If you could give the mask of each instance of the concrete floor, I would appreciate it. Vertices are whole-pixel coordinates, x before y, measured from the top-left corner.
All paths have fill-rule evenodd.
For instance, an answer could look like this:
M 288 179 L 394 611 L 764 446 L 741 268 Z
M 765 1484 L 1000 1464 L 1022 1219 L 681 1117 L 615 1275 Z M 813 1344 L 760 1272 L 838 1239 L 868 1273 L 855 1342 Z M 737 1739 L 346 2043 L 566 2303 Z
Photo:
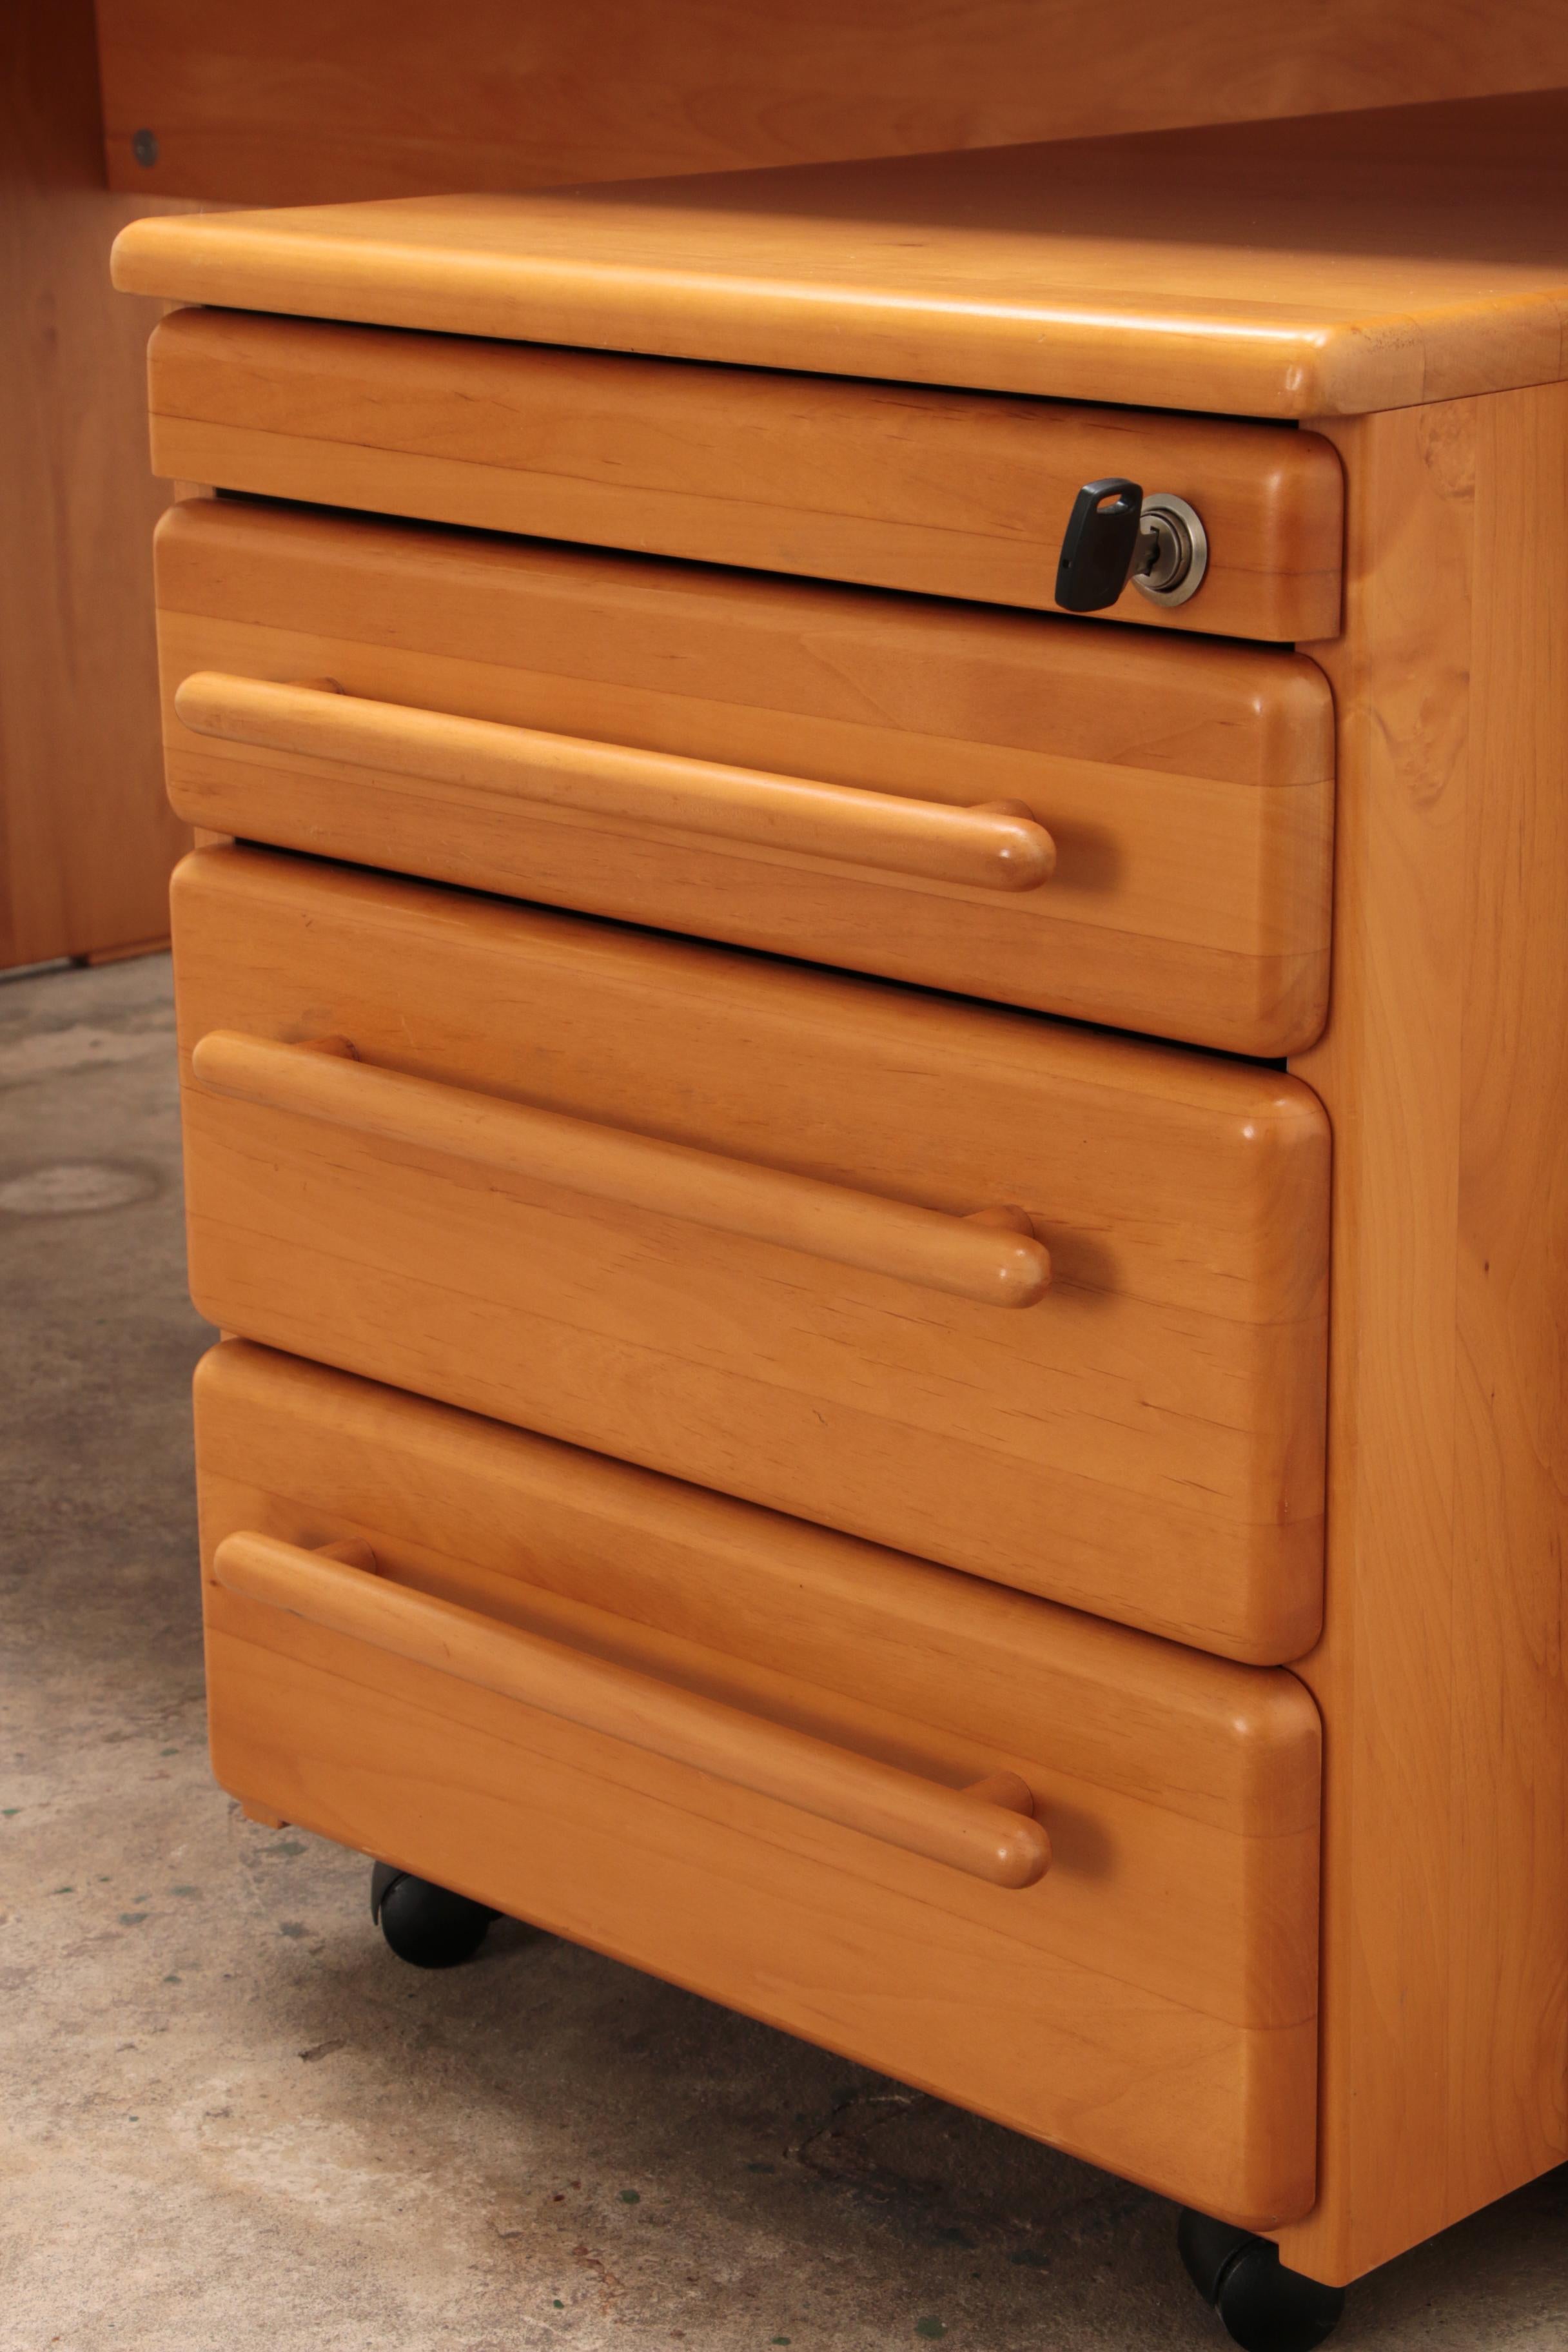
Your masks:
M 245 1824 L 209 1780 L 205 1757 L 186 1402 L 188 1371 L 208 1338 L 184 1298 L 168 966 L 153 959 L 0 983 L 0 1547 L 5 1634 L 0 1667 L 0 2345 L 5 2352 L 526 2352 L 537 2347 L 872 2352 L 942 2338 L 956 2352 L 1142 2352 L 1224 2343 L 1178 2270 L 1170 2208 L 1152 2197 L 593 1955 L 505 1925 L 471 1968 L 426 1976 L 395 1962 L 369 1922 L 365 1863 L 307 1837 Z M 1568 2172 L 1556 2173 L 1356 2289 L 1336 2344 L 1350 2347 L 1568 2347 Z

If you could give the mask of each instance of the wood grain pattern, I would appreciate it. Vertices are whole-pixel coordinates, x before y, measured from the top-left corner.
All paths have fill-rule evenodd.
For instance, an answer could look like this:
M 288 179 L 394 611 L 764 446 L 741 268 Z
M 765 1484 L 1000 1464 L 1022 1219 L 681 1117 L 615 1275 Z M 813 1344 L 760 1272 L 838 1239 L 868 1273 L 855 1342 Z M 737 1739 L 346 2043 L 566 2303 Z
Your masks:
M 1563 516 L 1568 513 L 1568 398 L 1560 388 L 1478 404 L 1472 708 L 1466 865 L 1456 1318 L 1458 1345 L 1455 1433 L 1455 1697 L 1451 1769 L 1464 1826 L 1455 1854 L 1448 2130 L 1450 2200 L 1470 2210 L 1568 2155 L 1568 1682 L 1563 1647 L 1563 1566 L 1568 1527 L 1568 1414 L 1564 1411 L 1564 1340 L 1568 1313 L 1562 1206 L 1568 1164 L 1568 960 L 1562 951 L 1568 876 L 1564 560 Z
M 989 1203 L 961 1217 L 641 1135 L 371 1065 L 336 1038 L 300 1045 L 217 1029 L 198 1036 L 191 1051 L 191 1074 L 201 1091 L 389 1142 L 404 1150 L 463 1160 L 466 1165 L 778 1248 L 1000 1309 L 1037 1305 L 1049 1285 L 1050 1261 L 1023 1211 Z
M 669 1219 L 188 1087 L 186 1111 L 193 1289 L 220 1326 L 1194 1641 L 1266 1663 L 1300 1654 L 1318 1625 L 1328 1134 L 1313 1097 L 1280 1075 L 919 994 L 252 850 L 196 852 L 175 880 L 176 973 L 184 1055 L 215 1028 L 290 1041 L 340 1034 L 372 1065 L 960 1216 L 1000 1202 L 1022 1210 L 1052 1256 L 1053 1287 L 1039 1306 L 1011 1314 Z
M 1335 1129 L 1330 1540 L 1325 1640 L 1300 1669 L 1323 1705 L 1328 1738 L 1321 2198 L 1313 2216 L 1280 2236 L 1287 2262 L 1335 2281 L 1356 2276 L 1568 2155 L 1568 1711 L 1562 1657 L 1562 1567 L 1568 1505 L 1562 1357 L 1568 1286 L 1558 1234 L 1568 1161 L 1568 977 L 1563 949 L 1568 876 L 1564 789 L 1568 394 L 1561 387 L 1437 406 L 1345 429 L 1342 444 L 1352 486 L 1346 637 L 1323 653 L 1342 710 L 1339 898 L 1332 1013 L 1321 1044 L 1295 1065 L 1323 1097 Z
M 1563 85 L 1568 79 L 1568 33 L 1552 0 L 1517 0 L 1484 14 L 1460 0 L 1322 0 L 1310 11 L 1282 0 L 1211 0 L 1174 19 L 1158 1 L 992 0 L 957 12 L 938 0 L 782 0 L 768 10 L 675 0 L 654 11 L 634 0 L 580 0 L 569 10 L 524 0 L 471 0 L 448 12 L 340 0 L 327 15 L 293 0 L 260 11 L 240 0 L 98 0 L 111 184 L 266 205 L 475 187 L 503 189 L 622 175 L 972 146 Z M 131 141 L 143 128 L 154 131 L 160 152 L 151 168 L 136 162 Z
M 1539 95 L 1204 130 L 519 194 L 428 197 L 133 228 L 116 248 L 117 283 L 188 301 L 741 364 L 1251 416 L 1357 414 L 1560 378 L 1568 316 L 1568 93 Z
M 400 1591 L 431 1596 L 810 1738 L 956 1790 L 1001 1769 L 1024 1780 L 1056 1847 L 1050 1876 L 1025 1890 L 995 1887 L 671 1761 L 205 1585 L 215 1765 L 242 1801 L 419 1871 L 1209 2207 L 1253 2220 L 1300 2208 L 1310 2198 L 1318 1724 L 1308 1696 L 1289 1675 L 1228 1665 L 609 1461 L 238 1343 L 208 1356 L 196 1381 L 204 1555 L 209 1564 L 240 1528 L 304 1548 L 357 1536 Z
M 154 470 L 273 497 L 1044 610 L 1053 609 L 1057 559 L 1074 499 L 1085 481 L 1118 473 L 1188 499 L 1204 518 L 1211 552 L 1203 583 L 1184 604 L 1162 607 L 1130 585 L 1103 618 L 1155 628 L 1283 640 L 1331 635 L 1338 625 L 1342 491 L 1338 459 L 1322 437 L 1277 426 L 986 397 L 969 394 L 407 332 L 190 309 L 163 321 L 150 345 L 149 388 Z M 309 247 L 297 256 L 293 283 L 310 277 Z
M 1327 1006 L 1333 706 L 1321 670 L 1294 655 L 1123 633 L 932 602 L 220 500 L 176 510 L 158 534 L 157 569 L 170 793 L 183 817 L 221 832 L 1244 1052 L 1279 1055 L 1312 1041 Z M 901 880 L 826 861 L 605 822 L 318 759 L 275 757 L 195 734 L 174 708 L 184 680 L 211 667 L 262 679 L 331 677 L 355 695 L 752 770 L 780 768 L 857 792 L 929 803 L 1019 802 L 1049 831 L 1058 854 L 1049 883 L 1017 897 Z
M 382 1573 L 371 1548 L 353 1541 L 310 1549 L 241 1529 L 225 1538 L 213 1555 L 212 1580 L 225 1591 L 351 1641 L 431 1669 L 460 1688 L 446 1696 L 461 1706 L 467 1689 L 487 1690 L 566 1722 L 990 1884 L 1020 1891 L 1044 1877 L 1050 1859 L 1049 1838 L 1033 1816 L 1033 1793 L 1019 1775 L 996 1770 L 961 1789 L 777 1724 L 753 1712 L 685 1690 L 678 1684 L 407 1588 Z
M 698 761 L 348 696 L 336 682 L 277 684 L 206 671 L 187 677 L 175 692 L 175 716 L 195 734 L 283 756 L 326 759 L 416 782 L 501 795 L 508 803 L 543 807 L 804 855 L 975 888 L 1009 891 L 1039 888 L 1055 869 L 1055 843 L 1037 820 L 1005 803 L 943 805 Z
M 19 5 L 0 11 L 0 311 L 5 340 L 0 390 L 0 967 L 160 943 L 167 937 L 166 877 L 188 838 L 163 798 L 145 540 L 168 492 L 148 479 L 142 427 L 142 348 L 160 306 L 116 299 L 106 279 L 110 239 L 142 207 L 101 190 L 91 7 L 89 0 L 60 0 L 50 7 Z

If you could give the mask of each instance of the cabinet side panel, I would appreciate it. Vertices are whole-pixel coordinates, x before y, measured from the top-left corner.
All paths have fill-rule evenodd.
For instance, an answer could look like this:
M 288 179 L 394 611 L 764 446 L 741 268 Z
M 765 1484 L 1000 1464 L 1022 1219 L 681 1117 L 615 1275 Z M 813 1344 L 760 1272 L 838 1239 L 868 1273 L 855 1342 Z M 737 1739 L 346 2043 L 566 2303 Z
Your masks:
M 1459 1182 L 1452 1748 L 1455 1840 L 1450 1921 L 1449 2200 L 1455 2214 L 1488 2202 L 1568 2155 L 1568 1714 L 1563 1670 L 1563 1559 L 1568 1524 L 1568 385 L 1483 399 L 1478 405 L 1476 574 Z
M 1568 1494 L 1568 1439 L 1561 1413 L 1568 1256 L 1555 1231 L 1568 1171 L 1568 820 L 1564 814 L 1568 597 L 1563 580 L 1568 387 L 1552 387 L 1367 418 L 1335 431 L 1352 483 L 1346 638 L 1322 654 L 1339 700 L 1342 746 L 1333 997 L 1325 1038 L 1294 1065 L 1329 1107 L 1335 1139 L 1330 1534 L 1325 1639 L 1300 1669 L 1324 1708 L 1327 1748 L 1321 2199 L 1313 2214 L 1279 2238 L 1287 2263 L 1334 2281 L 1361 2274 L 1563 2157 L 1563 1970 L 1568 1919 L 1560 1558 Z

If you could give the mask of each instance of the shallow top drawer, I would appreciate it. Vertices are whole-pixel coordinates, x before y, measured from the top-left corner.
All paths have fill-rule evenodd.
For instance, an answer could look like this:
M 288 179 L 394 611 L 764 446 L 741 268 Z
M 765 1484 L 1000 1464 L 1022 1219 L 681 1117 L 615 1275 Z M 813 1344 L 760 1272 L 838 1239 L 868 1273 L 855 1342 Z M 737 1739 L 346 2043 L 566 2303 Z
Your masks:
M 1328 1195 L 1328 1126 L 1315 1096 L 1279 1071 L 268 851 L 213 847 L 184 861 L 174 891 L 193 1294 L 219 1327 L 1258 1664 L 1289 1660 L 1311 1645 L 1321 1618 Z
M 223 499 L 177 507 L 159 530 L 157 576 L 169 793 L 184 819 L 216 831 L 1257 1055 L 1286 1055 L 1313 1042 L 1327 1006 L 1333 710 L 1326 679 L 1306 656 L 1264 647 L 1191 643 L 921 598 Z M 1022 845 L 1036 861 L 1021 873 L 1004 861 Z M 289 684 L 326 678 L 338 695 Z
M 1151 625 L 1276 641 L 1324 639 L 1339 630 L 1342 489 L 1338 457 L 1324 438 L 1294 427 L 409 332 L 195 309 L 165 320 L 152 338 L 150 378 L 153 465 L 163 475 L 270 496 L 1051 611 L 1063 536 L 1081 487 L 1115 477 L 1185 501 L 1201 519 L 1208 556 L 1201 584 L 1181 604 L 1157 604 L 1130 584 L 1107 617 Z

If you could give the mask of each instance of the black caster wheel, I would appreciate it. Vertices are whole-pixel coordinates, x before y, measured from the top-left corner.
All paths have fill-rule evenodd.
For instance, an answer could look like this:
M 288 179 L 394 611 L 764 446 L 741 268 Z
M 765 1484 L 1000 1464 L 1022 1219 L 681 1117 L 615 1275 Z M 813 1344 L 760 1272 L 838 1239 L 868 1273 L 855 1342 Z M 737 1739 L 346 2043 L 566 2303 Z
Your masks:
M 1284 2267 L 1272 2242 L 1189 2210 L 1182 2211 L 1178 2225 L 1178 2248 L 1194 2285 L 1215 2311 L 1234 2342 L 1247 2352 L 1311 2352 L 1327 2340 L 1344 2311 L 1344 2291 L 1324 2285 Z
M 460 1964 L 474 1957 L 498 1913 L 469 1899 L 380 1861 L 373 1866 L 371 1911 L 393 1953 L 406 1962 L 426 1969 L 444 1969 Z

